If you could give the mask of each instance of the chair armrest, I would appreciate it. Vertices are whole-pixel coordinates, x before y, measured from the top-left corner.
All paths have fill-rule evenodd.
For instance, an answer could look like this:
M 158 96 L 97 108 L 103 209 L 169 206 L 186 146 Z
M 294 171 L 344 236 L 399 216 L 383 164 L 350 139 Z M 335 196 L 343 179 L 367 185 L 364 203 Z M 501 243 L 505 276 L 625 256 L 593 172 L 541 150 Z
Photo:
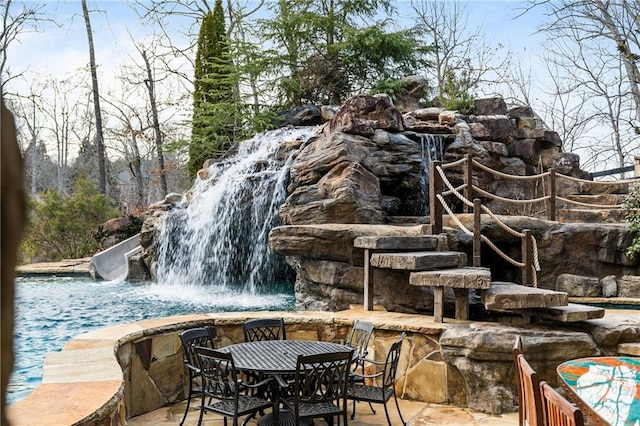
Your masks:
M 371 359 L 364 357 L 362 357 L 357 359 L 358 362 L 366 363 L 370 363 L 370 364 L 382 366 L 383 365 L 387 362 L 385 361 L 379 361 Z
M 288 381 L 285 378 L 278 374 L 277 374 L 273 376 L 278 383 L 278 385 L 282 388 L 287 388 L 293 383 Z
M 240 380 L 237 381 L 245 388 L 251 388 L 249 389 L 257 388 L 271 382 L 273 379 L 272 377 L 268 377 L 256 383 L 247 383 Z
M 383 371 L 378 372 L 374 374 L 361 374 L 354 371 L 353 371 L 349 373 L 350 378 L 351 377 L 368 378 L 373 378 L 381 376 L 383 373 Z

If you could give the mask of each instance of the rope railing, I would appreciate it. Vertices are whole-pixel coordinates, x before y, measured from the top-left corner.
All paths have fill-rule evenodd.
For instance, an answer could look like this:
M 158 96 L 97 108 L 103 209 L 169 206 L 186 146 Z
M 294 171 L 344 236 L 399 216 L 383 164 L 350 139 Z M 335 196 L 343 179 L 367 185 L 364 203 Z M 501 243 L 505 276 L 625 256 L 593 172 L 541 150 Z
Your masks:
M 580 179 L 556 173 L 553 169 L 536 175 L 526 176 L 512 175 L 494 170 L 477 161 L 470 154 L 456 161 L 445 164 L 436 161 L 430 165 L 430 176 L 429 189 L 432 233 L 442 232 L 442 219 L 443 211 L 447 212 L 453 221 L 464 233 L 474 236 L 474 266 L 480 266 L 480 244 L 484 242 L 488 246 L 507 262 L 522 269 L 523 284 L 527 285 L 530 277 L 533 285 L 537 287 L 537 272 L 540 268 L 537 243 L 529 230 L 515 231 L 498 218 L 487 206 L 483 206 L 475 196 L 480 196 L 493 201 L 524 207 L 544 203 L 546 211 L 546 217 L 550 220 L 556 221 L 556 202 L 561 202 L 565 206 L 571 205 L 591 209 L 622 209 L 624 204 L 599 204 L 573 200 L 556 195 L 556 179 L 564 179 L 578 184 L 615 185 L 640 182 L 639 178 L 622 180 L 613 182 L 600 182 Z M 512 199 L 493 194 L 473 184 L 474 167 L 496 177 L 512 180 L 533 182 L 543 190 L 543 196 L 529 199 Z M 522 240 L 522 261 L 517 261 L 509 257 L 485 236 L 479 233 L 481 214 L 486 214 L 506 232 Z M 455 196 L 462 204 L 465 213 L 474 212 L 474 230 L 472 231 L 465 227 L 453 212 L 446 200 L 447 196 Z M 464 182 L 456 187 L 451 184 L 444 171 L 456 168 L 462 168 L 464 173 Z
M 452 185 L 440 164 L 436 162 L 430 175 L 436 177 L 441 184 L 432 186 L 440 191 L 433 195 L 432 200 L 437 200 L 440 207 L 445 210 L 456 225 L 460 229 L 466 234 L 474 236 L 474 266 L 480 266 L 480 249 L 479 245 L 483 242 L 487 245 L 506 262 L 523 269 L 523 284 L 527 284 L 528 271 L 531 271 L 533 287 L 537 287 L 537 273 L 540 269 L 537 250 L 537 242 L 530 232 L 519 232 L 511 228 L 486 207 L 481 205 L 478 199 L 472 202 L 458 191 L 462 187 L 466 187 L 469 183 L 456 187 Z M 479 213 L 483 211 L 494 220 L 503 230 L 517 238 L 521 239 L 524 251 L 533 251 L 533 265 L 529 264 L 529 256 L 523 255 L 524 261 L 520 262 L 512 258 L 499 248 L 485 235 L 481 235 L 481 218 Z M 474 232 L 470 231 L 459 219 L 452 210 L 444 198 L 447 195 L 453 195 L 467 207 L 472 207 L 474 212 Z M 442 185 L 448 188 L 448 192 L 442 191 Z M 440 220 L 440 230 L 434 229 L 433 231 L 442 232 Z M 432 223 L 437 222 L 432 219 Z M 439 210 L 434 208 L 431 210 Z

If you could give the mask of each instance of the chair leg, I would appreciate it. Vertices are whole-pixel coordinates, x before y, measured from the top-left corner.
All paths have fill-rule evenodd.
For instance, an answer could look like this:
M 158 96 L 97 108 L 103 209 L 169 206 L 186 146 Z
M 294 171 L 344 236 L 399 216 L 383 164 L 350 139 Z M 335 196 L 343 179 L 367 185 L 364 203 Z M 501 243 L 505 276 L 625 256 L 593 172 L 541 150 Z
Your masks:
M 186 419 L 189 410 L 192 394 L 192 380 L 190 376 L 189 383 L 189 389 L 188 394 L 187 403 L 183 417 L 180 423 L 180 426 L 182 426 L 184 423 Z
M 373 407 L 372 403 L 370 402 L 368 403 L 373 414 L 375 415 L 376 413 L 375 409 Z
M 353 410 L 351 416 L 351 420 L 354 420 L 356 411 L 356 401 L 354 398 L 353 403 Z
M 388 426 L 393 426 L 391 422 L 390 417 L 388 412 L 387 403 L 383 404 L 385 412 L 386 418 L 387 418 Z
M 403 425 L 406 425 L 406 423 L 403 418 L 401 413 L 399 405 L 395 392 L 393 393 L 396 407 L 401 421 Z M 386 407 L 386 404 L 385 405 Z
M 205 403 L 205 397 L 203 393 L 202 398 L 202 400 L 200 410 L 199 419 L 197 425 L 200 426 L 202 423 L 204 411 Z M 226 416 L 225 418 L 225 426 L 226 426 Z

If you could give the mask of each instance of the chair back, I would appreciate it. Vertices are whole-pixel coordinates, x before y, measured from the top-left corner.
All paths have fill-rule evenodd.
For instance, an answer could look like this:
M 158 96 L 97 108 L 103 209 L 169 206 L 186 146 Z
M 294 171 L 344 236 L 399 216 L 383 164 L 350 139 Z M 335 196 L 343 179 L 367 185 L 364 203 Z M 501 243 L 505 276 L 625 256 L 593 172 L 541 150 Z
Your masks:
M 238 380 L 232 354 L 218 351 L 209 348 L 196 346 L 194 349 L 197 355 L 200 368 L 200 376 L 202 380 L 202 385 L 203 393 L 210 397 L 222 400 L 237 400 L 239 395 L 240 381 Z
M 373 323 L 366 321 L 356 320 L 350 333 L 345 343 L 353 348 L 354 348 L 354 356 L 358 358 L 363 358 L 367 356 L 368 352 L 368 345 L 374 329 L 375 327 Z
M 246 321 L 242 324 L 243 326 L 244 341 L 246 342 L 272 340 L 286 340 L 286 333 L 284 321 L 282 318 L 268 318 L 264 319 L 258 319 Z
M 200 327 L 196 328 L 188 329 L 179 334 L 181 340 L 185 358 L 185 363 L 187 366 L 197 368 L 198 366 L 198 358 L 194 349 L 196 346 L 213 348 L 214 346 L 210 331 L 205 327 Z
M 393 343 L 387 355 L 382 376 L 382 388 L 392 388 L 395 386 L 395 382 L 402 346 L 403 341 L 406 337 L 406 333 L 403 332 L 399 339 Z
M 546 426 L 584 426 L 584 419 L 582 413 L 577 406 L 568 401 L 563 397 L 545 381 L 540 381 L 540 389 L 542 400 L 543 417 L 545 421 Z
M 340 401 L 338 405 L 346 408 L 346 391 L 353 351 L 346 351 L 304 356 L 299 356 L 297 362 L 294 386 L 294 403 L 297 407 L 299 403 L 314 403 L 321 404 Z
M 523 354 L 519 354 L 516 358 L 516 366 L 520 379 L 520 389 L 522 397 L 522 401 L 519 409 L 522 425 L 527 426 L 544 426 L 542 411 L 542 397 L 541 399 L 539 380 L 537 374 L 532 368 L 525 358 Z

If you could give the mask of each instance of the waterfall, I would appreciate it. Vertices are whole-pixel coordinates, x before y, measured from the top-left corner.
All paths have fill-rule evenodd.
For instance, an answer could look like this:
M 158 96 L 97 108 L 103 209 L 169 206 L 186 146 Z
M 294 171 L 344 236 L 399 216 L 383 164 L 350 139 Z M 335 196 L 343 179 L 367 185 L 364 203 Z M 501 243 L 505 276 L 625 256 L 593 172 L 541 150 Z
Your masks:
M 167 213 L 159 226 L 157 246 L 157 282 L 161 284 L 202 285 L 232 288 L 253 293 L 267 285 L 283 283 L 289 270 L 283 258 L 273 253 L 269 247 L 268 234 L 271 229 L 280 224 L 278 209 L 285 199 L 288 174 L 293 158 L 290 154 L 286 160 L 278 160 L 276 153 L 282 143 L 299 139 L 306 141 L 316 132 L 316 127 L 286 128 L 265 132 L 239 144 L 238 153 L 232 158 L 213 164 L 209 169 L 206 179 L 197 178 L 195 185 L 176 208 Z
M 441 135 L 425 134 L 418 134 L 419 137 L 422 160 L 422 184 L 423 214 L 428 215 L 429 213 L 429 164 L 433 161 L 443 161 L 444 155 L 444 139 Z

